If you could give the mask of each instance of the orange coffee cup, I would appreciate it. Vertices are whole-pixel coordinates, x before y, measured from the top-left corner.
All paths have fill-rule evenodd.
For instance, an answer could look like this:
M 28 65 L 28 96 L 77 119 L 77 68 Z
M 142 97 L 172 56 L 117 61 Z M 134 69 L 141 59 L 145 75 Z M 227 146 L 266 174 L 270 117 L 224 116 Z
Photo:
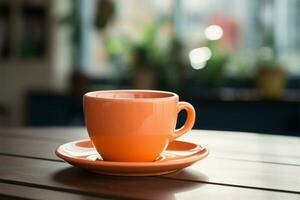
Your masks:
M 178 102 L 179 98 L 177 94 L 169 92 L 146 90 L 109 90 L 107 91 L 97 91 L 86 93 L 83 98 L 84 106 L 85 123 L 90 137 L 96 149 L 104 160 L 112 161 L 133 162 L 144 162 L 153 161 L 159 158 L 160 154 L 166 149 L 167 145 L 178 137 L 187 132 L 193 127 L 195 119 L 195 111 L 192 105 L 186 102 Z M 175 130 L 178 113 L 184 109 L 187 111 L 187 118 L 185 124 L 179 129 Z

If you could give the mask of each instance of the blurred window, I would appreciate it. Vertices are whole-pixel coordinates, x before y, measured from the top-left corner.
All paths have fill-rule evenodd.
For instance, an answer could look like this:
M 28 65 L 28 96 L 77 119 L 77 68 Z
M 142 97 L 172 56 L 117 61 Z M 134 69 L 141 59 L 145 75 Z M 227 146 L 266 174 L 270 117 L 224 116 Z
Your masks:
M 170 0 L 162 1 L 156 0 L 152 1 L 140 0 L 128 0 L 126 1 L 111 1 L 114 7 L 114 11 L 112 19 L 105 28 L 98 28 L 90 29 L 89 33 L 85 35 L 85 42 L 91 45 L 85 45 L 87 49 L 84 58 L 84 70 L 92 76 L 107 76 L 112 75 L 122 70 L 126 71 L 131 56 L 128 49 L 132 46 L 143 41 L 147 29 L 156 23 L 160 24 L 160 30 L 155 33 L 162 36 L 156 40 L 163 49 L 164 42 L 174 34 L 184 43 L 184 59 L 189 60 L 188 53 L 193 49 L 205 46 L 209 40 L 219 40 L 219 48 L 229 56 L 225 69 L 227 76 L 232 76 L 251 77 L 255 70 L 255 63 L 257 59 L 274 60 L 280 63 L 288 72 L 292 76 L 300 76 L 300 36 L 300 0 L 220 0 L 216 1 L 204 0 Z M 93 13 L 84 11 L 87 15 L 94 15 L 87 19 L 95 21 L 97 16 L 96 5 L 98 1 L 91 1 L 94 6 L 83 6 L 82 9 L 93 9 Z

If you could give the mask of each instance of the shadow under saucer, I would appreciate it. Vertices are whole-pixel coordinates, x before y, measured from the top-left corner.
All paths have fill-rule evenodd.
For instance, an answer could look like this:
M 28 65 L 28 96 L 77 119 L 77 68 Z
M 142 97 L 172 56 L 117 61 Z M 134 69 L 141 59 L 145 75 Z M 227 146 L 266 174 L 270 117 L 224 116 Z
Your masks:
M 182 180 L 188 180 L 202 182 L 207 182 L 209 181 L 209 177 L 205 174 L 201 172 L 199 172 L 191 171 L 190 169 L 186 168 L 185 169 L 179 170 L 173 173 L 171 173 L 161 176 L 162 177 L 173 179 Z
M 200 183 L 187 181 L 177 180 L 171 176 L 143 177 L 128 177 L 114 176 L 95 174 L 76 167 L 67 167 L 64 169 L 56 172 L 53 176 L 53 180 L 61 186 L 61 188 L 70 192 L 81 193 L 90 196 L 121 198 L 119 197 L 126 198 L 151 199 L 175 199 L 175 193 L 192 190 L 200 187 L 204 184 Z M 194 175 L 189 173 L 188 170 L 181 170 L 181 171 L 173 173 L 175 176 L 178 172 L 187 177 L 194 176 Z M 198 173 L 197 178 L 201 177 L 203 181 L 209 180 L 205 174 Z

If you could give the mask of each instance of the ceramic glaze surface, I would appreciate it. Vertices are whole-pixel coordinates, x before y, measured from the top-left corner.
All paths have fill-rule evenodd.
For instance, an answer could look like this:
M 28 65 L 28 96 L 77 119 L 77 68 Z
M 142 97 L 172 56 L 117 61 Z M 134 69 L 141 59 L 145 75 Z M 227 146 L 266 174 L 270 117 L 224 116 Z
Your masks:
M 185 102 L 178 102 L 178 95 L 168 92 L 140 90 L 119 90 L 117 91 L 100 91 L 88 93 L 84 95 L 84 104 L 85 122 L 89 135 L 97 150 L 101 155 L 104 160 L 137 162 L 146 161 L 153 161 L 164 151 L 169 143 L 192 128 L 195 118 L 195 112 L 193 107 L 189 104 Z M 180 130 L 175 130 L 178 112 L 183 109 L 187 110 L 188 116 L 185 124 Z

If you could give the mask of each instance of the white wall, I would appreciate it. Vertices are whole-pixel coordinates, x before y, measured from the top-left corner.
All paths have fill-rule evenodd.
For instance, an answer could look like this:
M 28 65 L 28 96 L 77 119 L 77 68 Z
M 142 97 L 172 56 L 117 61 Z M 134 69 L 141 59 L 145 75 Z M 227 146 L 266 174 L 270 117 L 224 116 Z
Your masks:
M 56 0 L 53 6 L 52 15 L 55 17 L 52 21 L 52 35 L 51 58 L 50 62 L 51 64 L 51 86 L 54 90 L 62 92 L 66 91 L 70 88 L 69 81 L 70 75 L 72 71 L 72 28 L 70 24 L 62 24 L 58 23 L 59 20 L 69 15 L 71 11 L 72 7 L 72 0 L 66 0 L 62 1 L 60 0 Z

